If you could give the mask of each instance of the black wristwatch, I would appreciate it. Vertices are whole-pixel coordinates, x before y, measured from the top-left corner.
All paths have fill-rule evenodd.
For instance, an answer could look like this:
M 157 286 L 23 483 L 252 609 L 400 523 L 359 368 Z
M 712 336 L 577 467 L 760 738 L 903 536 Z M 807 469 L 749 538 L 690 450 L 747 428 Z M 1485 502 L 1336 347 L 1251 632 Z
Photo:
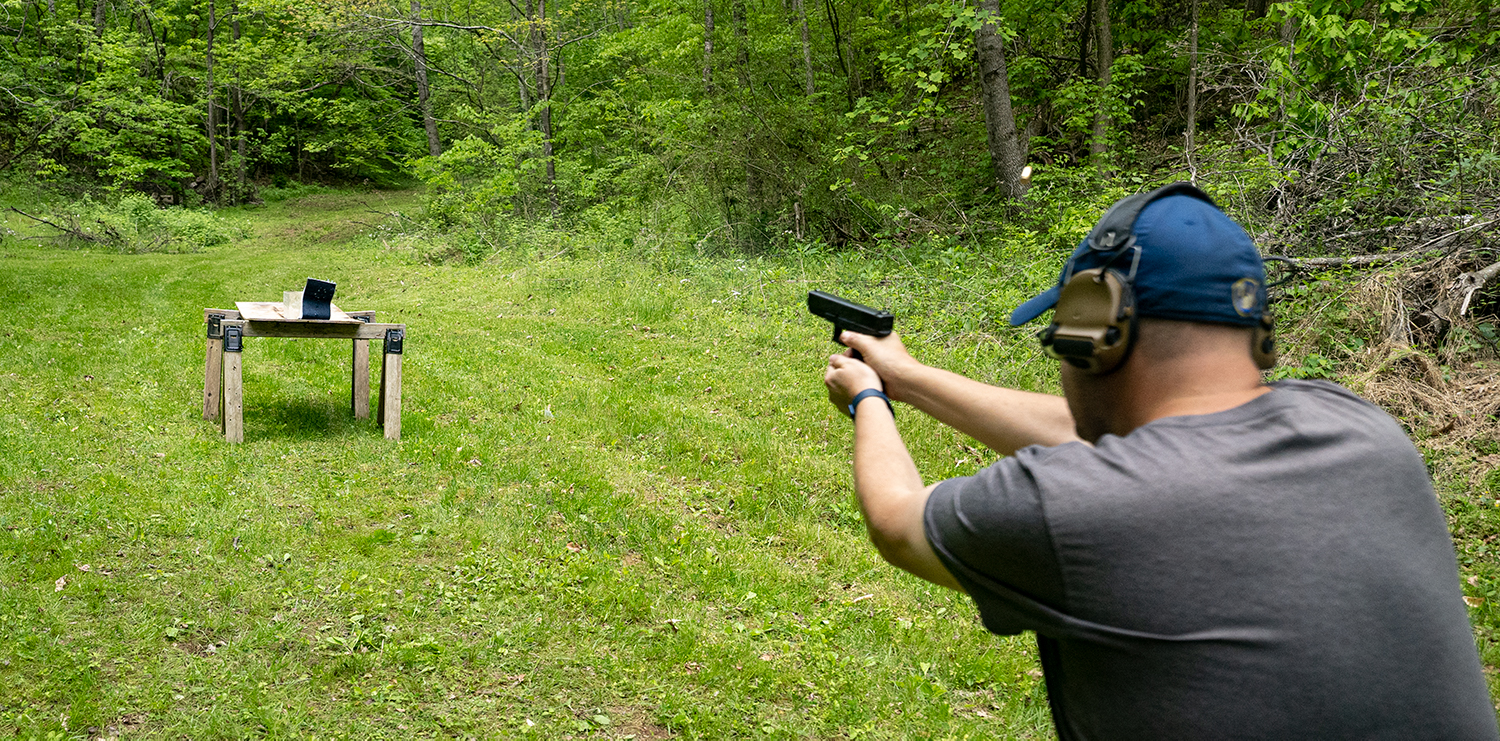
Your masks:
M 894 417 L 894 410 L 889 398 L 879 389 L 869 388 L 857 393 L 847 408 L 848 415 L 853 421 L 857 406 L 866 398 L 873 396 L 879 397 L 884 400 Z

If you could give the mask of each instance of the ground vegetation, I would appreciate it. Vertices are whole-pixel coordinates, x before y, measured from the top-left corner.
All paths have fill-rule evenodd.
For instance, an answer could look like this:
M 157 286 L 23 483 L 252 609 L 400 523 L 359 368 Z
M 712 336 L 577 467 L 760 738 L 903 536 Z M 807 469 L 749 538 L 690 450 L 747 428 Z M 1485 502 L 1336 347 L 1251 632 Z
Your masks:
M 1008 310 L 1055 279 L 1056 266 L 1114 198 L 1179 179 L 1196 181 L 1249 230 L 1271 262 L 1283 362 L 1269 377 L 1333 378 L 1385 406 L 1419 442 L 1450 517 L 1477 639 L 1493 683 L 1500 660 L 1500 280 L 1500 10 L 1487 0 L 1071 0 L 427 0 L 75 0 L 0 0 L 0 399 L 0 728 L 43 736 L 445 733 L 460 735 L 982 737 L 1049 733 L 1029 647 L 986 637 L 959 601 L 883 571 L 862 539 L 847 482 L 847 447 L 815 382 L 824 328 L 800 314 L 800 291 L 817 286 L 895 310 L 907 339 L 937 363 L 998 383 L 1053 389 L 1030 334 L 1006 327 Z M 396 311 L 414 328 L 409 439 L 389 449 L 348 417 L 323 366 L 340 358 L 293 342 L 263 342 L 263 375 L 250 375 L 249 458 L 233 456 L 193 414 L 201 307 L 276 295 L 309 274 L 335 278 L 351 307 Z M 972 472 L 993 454 L 907 414 L 925 475 Z

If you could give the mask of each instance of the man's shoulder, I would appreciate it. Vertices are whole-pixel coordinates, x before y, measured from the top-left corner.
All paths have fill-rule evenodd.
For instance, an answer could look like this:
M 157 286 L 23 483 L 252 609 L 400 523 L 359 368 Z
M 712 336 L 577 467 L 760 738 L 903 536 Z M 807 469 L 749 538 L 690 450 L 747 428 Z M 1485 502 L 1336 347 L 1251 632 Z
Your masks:
M 1256 436 L 1265 437 L 1294 436 L 1317 428 L 1325 432 L 1339 431 L 1379 431 L 1410 444 L 1398 422 L 1381 408 L 1341 385 L 1326 380 L 1304 379 L 1287 379 L 1267 384 L 1272 393 L 1263 394 L 1237 407 L 1213 413 L 1162 418 L 1143 425 L 1124 437 L 1104 439 L 1111 445 L 1152 445 L 1164 437 L 1183 437 L 1205 444 L 1217 437 L 1231 441 Z
M 1105 435 L 1093 445 L 1077 442 L 1048 447 L 1032 446 L 994 464 L 997 469 L 1011 468 L 1039 484 L 1044 491 L 1057 484 L 1067 488 L 1091 481 L 1095 482 L 1151 484 L 1154 489 L 1178 480 L 1196 481 L 1206 475 L 1229 480 L 1239 471 L 1249 476 L 1266 467 L 1281 468 L 1289 462 L 1316 456 L 1324 462 L 1339 460 L 1350 466 L 1374 458 L 1410 459 L 1417 454 L 1402 425 L 1377 406 L 1340 385 L 1326 381 L 1297 379 L 1271 383 L 1271 391 L 1234 408 L 1209 414 L 1177 416 L 1155 420 L 1123 436 Z
M 1293 395 L 1298 395 L 1306 399 L 1313 399 L 1332 404 L 1353 404 L 1378 409 L 1375 405 L 1344 386 L 1328 380 L 1320 379 L 1283 379 L 1266 384 L 1271 389 Z

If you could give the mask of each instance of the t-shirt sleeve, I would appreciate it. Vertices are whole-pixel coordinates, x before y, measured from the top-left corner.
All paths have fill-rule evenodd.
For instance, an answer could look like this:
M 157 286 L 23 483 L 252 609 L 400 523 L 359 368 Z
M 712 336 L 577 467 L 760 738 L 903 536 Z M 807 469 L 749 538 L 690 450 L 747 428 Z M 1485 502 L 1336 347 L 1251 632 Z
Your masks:
M 1037 451 L 1028 449 L 991 465 L 974 476 L 949 479 L 935 488 L 926 505 L 924 522 L 927 538 L 943 563 L 974 599 L 987 630 L 1004 636 L 1047 627 L 1033 606 L 1037 603 L 1059 611 L 1065 609 L 1063 583 L 1047 526 L 1039 487 L 1020 460 Z

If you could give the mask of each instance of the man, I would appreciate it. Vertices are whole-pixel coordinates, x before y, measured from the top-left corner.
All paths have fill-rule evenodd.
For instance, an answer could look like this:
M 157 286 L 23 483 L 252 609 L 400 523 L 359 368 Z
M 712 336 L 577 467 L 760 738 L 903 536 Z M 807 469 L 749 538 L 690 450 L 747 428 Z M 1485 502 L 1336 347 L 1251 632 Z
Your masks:
M 1274 362 L 1265 316 L 1264 265 L 1247 235 L 1196 188 L 1181 184 L 1118 203 L 1067 262 L 1057 286 L 1017 308 L 1011 324 L 1021 325 L 1058 306 L 1043 340 L 1060 363 L 1065 398 L 993 387 L 917 363 L 894 336 L 842 335 L 853 353 L 832 356 L 824 378 L 832 401 L 855 417 L 855 485 L 871 538 L 886 560 L 924 579 L 971 594 L 988 629 L 1001 635 L 1034 630 L 1060 738 L 1500 738 L 1458 583 L 1454 552 L 1422 459 L 1394 419 L 1341 387 L 1311 380 L 1262 384 L 1259 366 Z M 977 474 L 925 486 L 900 437 L 885 396 L 911 405 L 1008 456 Z

